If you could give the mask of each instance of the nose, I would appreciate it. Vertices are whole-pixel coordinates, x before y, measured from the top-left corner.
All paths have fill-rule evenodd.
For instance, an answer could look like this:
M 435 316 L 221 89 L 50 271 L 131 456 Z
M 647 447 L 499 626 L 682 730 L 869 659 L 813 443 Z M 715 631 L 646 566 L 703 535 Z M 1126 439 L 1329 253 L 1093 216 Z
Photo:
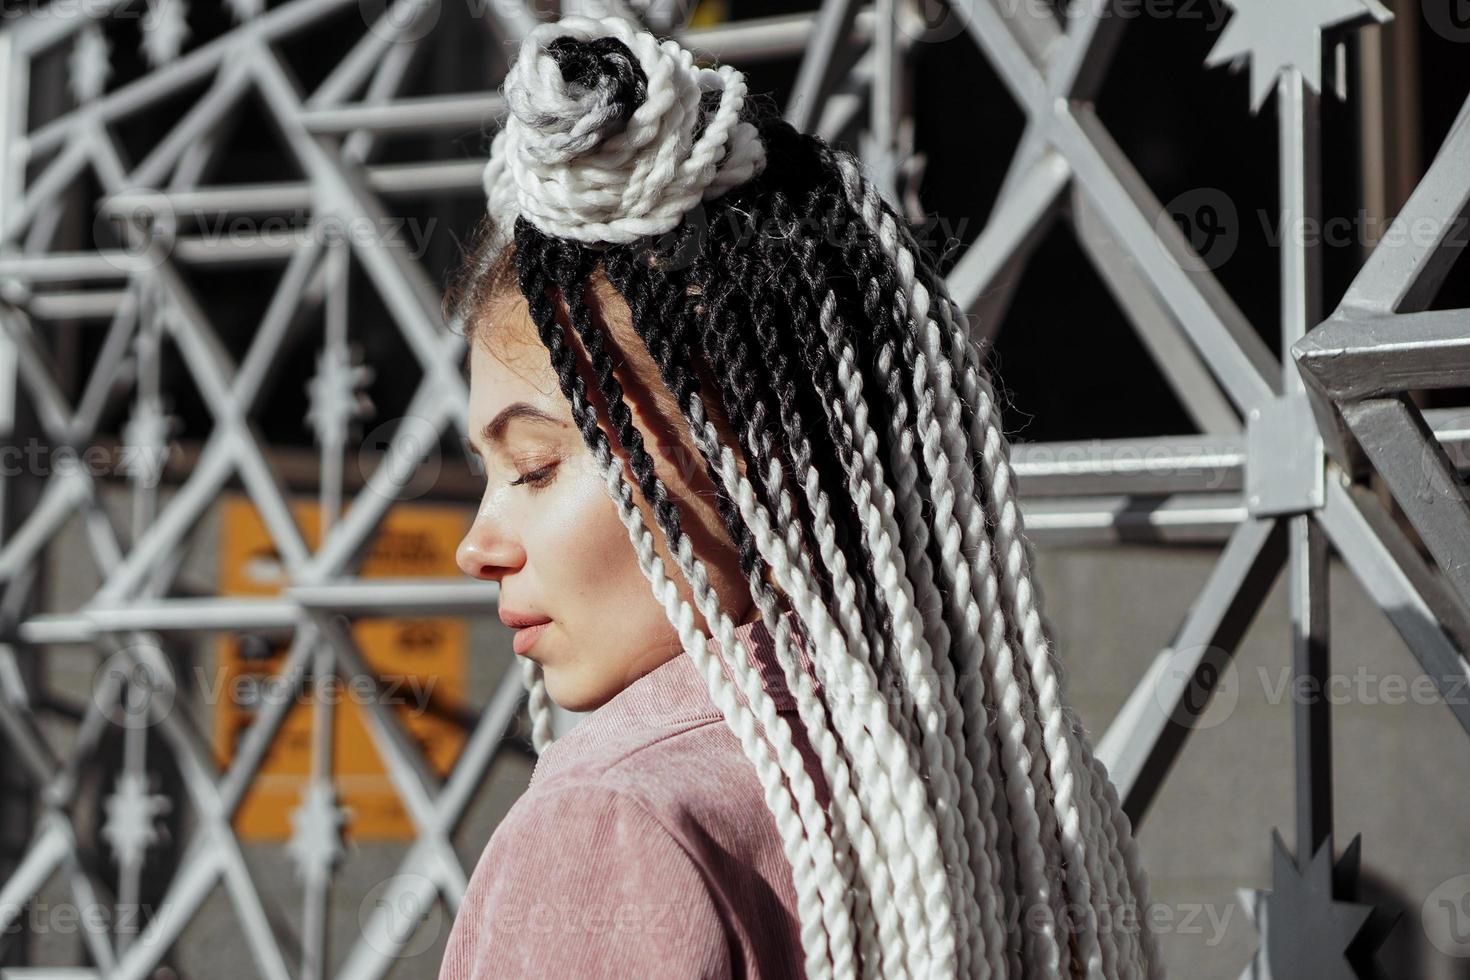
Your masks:
M 507 534 L 500 522 L 491 519 L 482 513 L 475 520 L 456 550 L 456 562 L 464 574 L 473 578 L 495 581 L 521 567 L 525 559 L 524 551 L 513 534 Z

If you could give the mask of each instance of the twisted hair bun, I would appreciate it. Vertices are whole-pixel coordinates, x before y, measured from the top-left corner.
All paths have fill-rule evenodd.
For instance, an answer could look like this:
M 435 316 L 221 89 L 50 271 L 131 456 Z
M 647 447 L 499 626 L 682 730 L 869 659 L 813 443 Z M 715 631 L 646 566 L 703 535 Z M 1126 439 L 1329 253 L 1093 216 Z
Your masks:
M 673 41 L 661 41 L 620 17 L 591 18 L 574 16 L 538 26 L 527 36 L 502 88 L 509 114 L 493 141 L 483 180 L 490 214 L 499 235 L 508 239 L 520 214 L 546 234 L 587 243 L 624 243 L 673 230 L 691 208 L 751 179 L 765 167 L 765 150 L 755 126 L 740 117 L 748 89 L 743 74 L 729 65 L 711 69 L 695 65 L 693 55 Z

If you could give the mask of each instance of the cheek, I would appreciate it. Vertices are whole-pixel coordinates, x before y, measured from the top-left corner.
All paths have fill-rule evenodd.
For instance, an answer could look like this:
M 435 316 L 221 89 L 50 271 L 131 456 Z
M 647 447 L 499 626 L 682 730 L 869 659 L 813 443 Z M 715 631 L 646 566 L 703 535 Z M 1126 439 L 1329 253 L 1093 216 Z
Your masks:
M 588 456 L 565 462 L 554 486 L 544 495 L 542 528 L 533 545 L 540 553 L 540 562 L 556 591 L 547 599 L 569 622 L 582 625 L 605 616 L 639 591 L 652 602 L 647 581 L 640 570 L 627 532 L 594 461 Z
M 590 458 L 566 469 L 535 505 L 538 516 L 534 534 L 526 535 L 526 547 L 538 570 L 537 581 L 548 587 L 546 613 L 559 621 L 562 641 L 541 651 L 550 695 L 559 703 L 574 710 L 590 710 L 606 702 L 628 684 L 681 651 L 678 634 L 652 592 L 604 479 Z M 656 530 L 666 574 L 678 574 Z M 637 497 L 645 526 L 656 529 L 652 515 L 643 511 Z

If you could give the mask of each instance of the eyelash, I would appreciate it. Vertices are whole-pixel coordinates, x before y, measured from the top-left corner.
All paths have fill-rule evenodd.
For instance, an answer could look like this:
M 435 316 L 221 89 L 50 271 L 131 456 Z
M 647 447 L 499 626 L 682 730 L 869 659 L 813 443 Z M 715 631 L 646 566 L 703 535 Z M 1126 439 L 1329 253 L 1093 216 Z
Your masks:
M 509 486 L 518 486 L 525 485 L 532 494 L 548 486 L 552 482 L 551 475 L 555 468 L 555 463 L 525 473 L 515 480 L 509 482 Z

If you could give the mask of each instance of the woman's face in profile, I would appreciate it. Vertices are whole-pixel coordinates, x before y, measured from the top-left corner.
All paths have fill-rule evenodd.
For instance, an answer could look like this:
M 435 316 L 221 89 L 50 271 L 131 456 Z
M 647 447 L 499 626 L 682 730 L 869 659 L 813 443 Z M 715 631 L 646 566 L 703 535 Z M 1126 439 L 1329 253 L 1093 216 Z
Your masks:
M 475 518 L 457 551 L 457 562 L 467 576 L 499 582 L 501 616 L 549 620 L 522 654 L 542 665 L 549 696 L 568 711 L 589 711 L 601 705 L 633 681 L 683 651 L 678 637 L 639 566 L 627 531 L 606 488 L 606 478 L 575 425 L 551 363 L 522 301 L 502 303 L 471 343 L 467 421 L 469 444 L 483 464 L 484 488 Z M 650 512 L 634 488 L 646 524 L 655 534 L 666 573 L 689 595 Z M 734 555 L 709 563 L 711 578 L 722 595 L 728 587 Z M 703 518 L 688 527 L 699 552 Z M 580 359 L 582 349 L 573 332 L 563 326 Z M 632 471 L 624 459 L 624 476 L 632 482 Z M 659 467 L 667 482 L 678 475 Z M 589 381 L 594 404 L 603 404 Z M 634 400 L 635 416 L 646 419 Z

